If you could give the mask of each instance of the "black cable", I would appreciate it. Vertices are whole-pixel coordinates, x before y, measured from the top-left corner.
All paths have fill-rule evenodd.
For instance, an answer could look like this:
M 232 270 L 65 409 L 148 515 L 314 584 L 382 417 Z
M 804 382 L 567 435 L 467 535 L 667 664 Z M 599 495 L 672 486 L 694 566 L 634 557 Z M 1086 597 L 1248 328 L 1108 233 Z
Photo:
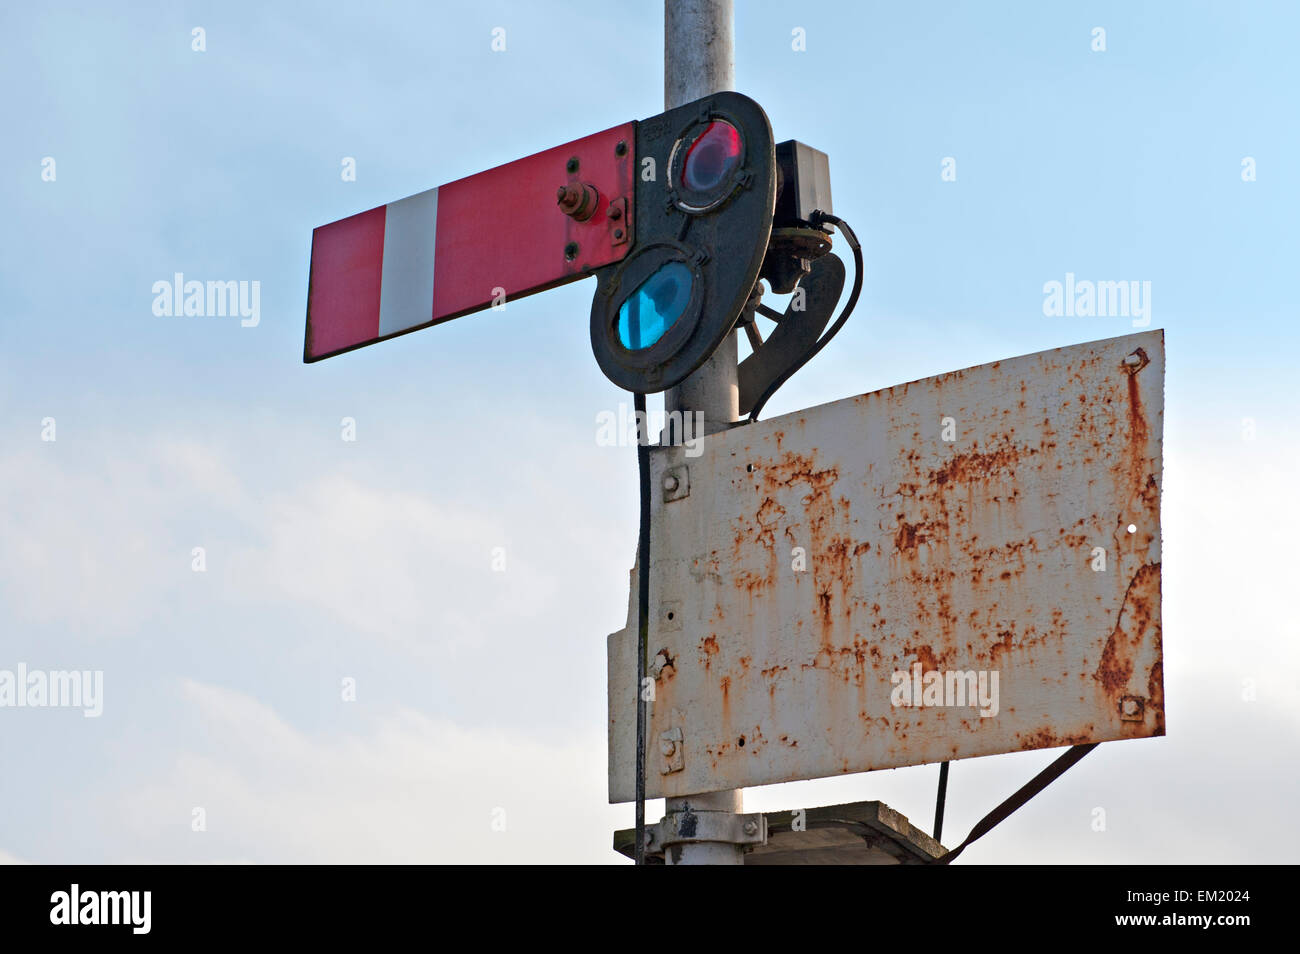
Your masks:
M 864 275 L 863 257 L 860 245 L 852 229 L 841 219 L 829 213 L 815 211 L 811 217 L 814 224 L 828 223 L 840 230 L 854 254 L 855 271 L 854 282 L 844 309 L 829 330 L 825 332 L 801 359 L 793 364 L 774 381 L 755 403 L 749 417 L 751 422 L 756 421 L 761 410 L 774 393 L 792 376 L 809 363 L 832 338 L 838 333 L 854 310 L 861 291 Z
M 650 534 L 651 508 L 650 485 L 650 454 L 645 394 L 637 392 L 634 396 L 634 410 L 637 423 L 640 508 L 638 547 L 638 618 L 636 700 L 636 800 L 634 861 L 638 865 L 645 865 L 645 759 L 646 711 L 641 689 L 646 678 L 646 656 L 648 639 Z
M 935 820 L 932 836 L 936 842 L 942 843 L 942 831 L 949 769 L 950 763 L 946 761 L 941 764 L 937 794 Z

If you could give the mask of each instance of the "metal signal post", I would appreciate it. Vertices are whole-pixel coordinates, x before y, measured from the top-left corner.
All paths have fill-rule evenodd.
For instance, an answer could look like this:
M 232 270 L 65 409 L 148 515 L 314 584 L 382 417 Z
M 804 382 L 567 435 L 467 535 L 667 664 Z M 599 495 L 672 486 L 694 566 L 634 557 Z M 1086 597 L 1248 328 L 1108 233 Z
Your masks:
M 673 109 L 713 93 L 734 89 L 734 21 L 732 0 L 664 0 L 664 108 Z M 664 412 L 702 412 L 706 435 L 724 430 L 739 419 L 738 356 L 737 332 L 731 331 L 719 347 L 695 373 L 665 393 Z M 723 842 L 693 842 L 668 852 L 665 860 L 677 864 L 743 864 L 743 847 Z M 669 815 L 705 812 L 730 814 L 742 812 L 742 790 L 736 789 L 665 800 L 665 812 Z

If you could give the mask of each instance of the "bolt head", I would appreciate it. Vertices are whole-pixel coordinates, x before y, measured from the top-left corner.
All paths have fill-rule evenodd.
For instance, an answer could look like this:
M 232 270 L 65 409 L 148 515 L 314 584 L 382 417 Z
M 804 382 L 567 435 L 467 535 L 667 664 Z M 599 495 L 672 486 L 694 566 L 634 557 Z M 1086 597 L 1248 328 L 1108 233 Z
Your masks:
M 673 740 L 663 739 L 660 743 L 661 754 L 665 757 L 671 757 L 675 752 L 676 748 L 676 744 Z
M 745 834 L 749 835 L 753 835 L 758 831 L 758 826 L 756 822 L 751 820 L 746 822 L 743 827 Z
M 679 479 L 675 475 L 669 474 L 663 478 L 663 486 L 665 491 L 670 492 L 676 491 L 680 485 Z
M 557 203 L 566 214 L 573 214 L 582 202 L 583 196 L 583 191 L 580 185 L 574 184 L 568 184 L 557 189 Z

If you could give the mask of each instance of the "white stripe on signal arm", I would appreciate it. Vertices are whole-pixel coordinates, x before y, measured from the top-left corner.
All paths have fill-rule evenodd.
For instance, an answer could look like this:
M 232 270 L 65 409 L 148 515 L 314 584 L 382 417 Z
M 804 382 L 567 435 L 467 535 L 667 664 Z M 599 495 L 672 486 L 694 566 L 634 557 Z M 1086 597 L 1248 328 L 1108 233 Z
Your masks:
M 435 188 L 386 205 L 378 336 L 383 337 L 432 322 L 435 245 L 438 189 Z

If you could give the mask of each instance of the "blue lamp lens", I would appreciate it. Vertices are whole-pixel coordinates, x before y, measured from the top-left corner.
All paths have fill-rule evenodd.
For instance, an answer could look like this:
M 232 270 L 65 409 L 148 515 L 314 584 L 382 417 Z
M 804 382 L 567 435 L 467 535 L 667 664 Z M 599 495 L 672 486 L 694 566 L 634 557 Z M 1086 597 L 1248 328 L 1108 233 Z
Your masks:
M 692 275 L 690 269 L 682 262 L 668 262 L 653 273 L 626 299 L 618 311 L 618 337 L 623 347 L 629 350 L 639 350 L 652 346 L 665 334 L 682 315 L 691 299 Z

